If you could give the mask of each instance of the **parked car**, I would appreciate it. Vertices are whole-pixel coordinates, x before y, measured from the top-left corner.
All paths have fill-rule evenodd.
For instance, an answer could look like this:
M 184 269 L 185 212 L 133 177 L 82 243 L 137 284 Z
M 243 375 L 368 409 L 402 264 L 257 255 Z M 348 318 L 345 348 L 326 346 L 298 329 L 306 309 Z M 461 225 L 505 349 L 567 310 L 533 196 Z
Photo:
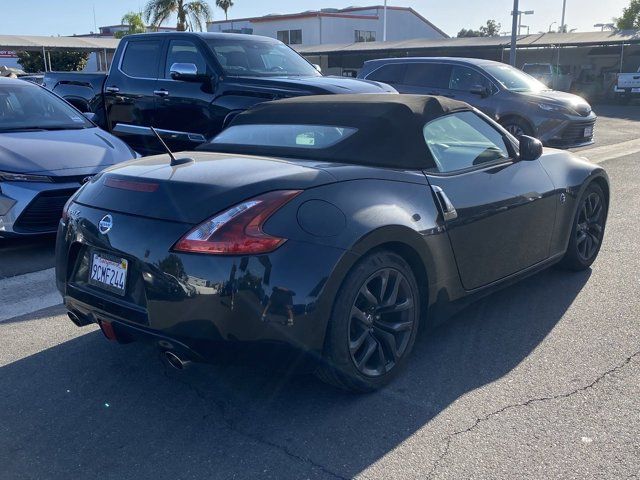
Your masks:
M 522 71 L 535 78 L 551 89 L 567 92 L 571 91 L 573 82 L 573 77 L 570 65 L 557 65 L 549 63 L 525 63 L 522 68 Z
M 150 153 L 159 152 L 161 148 L 148 126 L 154 126 L 173 150 L 192 149 L 213 137 L 239 112 L 258 103 L 279 98 L 311 94 L 396 92 L 390 87 L 383 84 L 339 77 L 325 77 L 311 64 L 289 47 L 274 39 L 252 35 L 180 32 L 133 35 L 123 38 L 116 50 L 109 73 L 47 73 L 44 82 L 47 87 L 82 110 L 96 112 L 98 124 L 131 145 L 136 151 Z
M 566 148 L 592 143 L 596 116 L 587 102 L 576 95 L 552 90 L 527 74 L 506 64 L 487 60 L 459 58 L 398 58 L 366 61 L 358 77 L 388 83 L 402 93 L 411 93 L 441 95 L 467 102 L 484 112 L 516 136 L 526 135 L 538 138 L 547 146 Z
M 120 140 L 101 130 L 73 107 L 52 93 L 33 83 L 16 79 L 0 78 L 0 237 L 49 233 L 55 232 L 65 203 L 81 184 L 104 168 L 135 157 L 136 153 Z
M 617 74 L 617 79 L 614 88 L 614 92 L 617 99 L 623 103 L 627 103 L 633 99 L 640 97 L 640 66 L 636 73 L 621 73 Z
M 544 149 L 538 140 L 523 135 L 519 142 L 491 119 L 464 103 L 444 98 L 413 95 L 327 95 L 296 98 L 264 103 L 241 114 L 202 151 L 182 153 L 174 161 L 167 155 L 145 158 L 109 169 L 85 185 L 68 205 L 59 227 L 56 250 L 56 280 L 72 321 L 79 326 L 97 322 L 108 339 L 120 341 L 147 340 L 161 347 L 170 363 L 180 369 L 186 360 L 206 360 L 222 341 L 247 344 L 280 343 L 309 353 L 319 359 L 318 374 L 325 381 L 359 392 L 381 387 L 395 376 L 412 349 L 420 321 L 437 322 L 471 300 L 556 263 L 571 269 L 587 269 L 596 258 L 603 238 L 609 200 L 609 184 L 605 170 L 568 152 Z M 176 281 L 194 286 L 192 296 L 165 286 Z

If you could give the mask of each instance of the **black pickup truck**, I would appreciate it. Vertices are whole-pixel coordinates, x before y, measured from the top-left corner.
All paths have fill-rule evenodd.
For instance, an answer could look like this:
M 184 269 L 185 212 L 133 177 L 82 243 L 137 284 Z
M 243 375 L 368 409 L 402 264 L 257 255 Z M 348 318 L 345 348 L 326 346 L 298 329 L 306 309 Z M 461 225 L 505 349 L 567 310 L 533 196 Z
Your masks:
M 44 86 L 64 98 L 82 111 L 95 113 L 94 119 L 100 126 L 118 136 L 139 152 L 146 154 L 160 152 L 161 146 L 148 127 L 154 126 L 173 150 L 187 150 L 207 141 L 223 129 L 236 114 L 260 102 L 293 96 L 322 94 L 395 92 L 394 88 L 382 83 L 338 77 L 325 77 L 312 65 L 288 46 L 274 39 L 252 35 L 180 32 L 176 33 L 154 33 L 126 36 L 116 50 L 109 74 L 91 73 L 53 72 L 45 74 Z

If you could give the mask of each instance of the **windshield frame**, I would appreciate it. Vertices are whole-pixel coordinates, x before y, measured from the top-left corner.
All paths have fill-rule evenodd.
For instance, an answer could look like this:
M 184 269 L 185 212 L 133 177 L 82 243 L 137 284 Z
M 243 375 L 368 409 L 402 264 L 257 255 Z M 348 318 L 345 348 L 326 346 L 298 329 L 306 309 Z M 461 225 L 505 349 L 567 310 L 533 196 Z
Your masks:
M 500 86 L 500 88 L 513 93 L 539 93 L 545 91 L 550 91 L 551 89 L 531 75 L 521 70 L 506 64 L 486 64 L 482 67 L 489 76 Z M 504 70 L 515 73 L 523 82 L 528 84 L 528 88 L 516 88 L 510 87 L 497 76 L 495 72 L 500 70 Z
M 218 65 L 222 74 L 229 77 L 246 78 L 300 77 L 319 77 L 323 76 L 314 65 L 290 46 L 280 41 L 274 39 L 262 37 L 258 37 L 250 39 L 237 37 L 239 38 L 219 38 L 205 39 L 206 46 Z M 225 43 L 231 46 L 242 46 L 243 44 L 254 45 L 270 45 L 280 50 L 296 62 L 300 67 L 304 67 L 304 71 L 299 72 L 277 71 L 271 72 L 252 70 L 248 70 L 245 72 L 231 70 L 224 65 L 219 57 L 219 52 L 216 51 L 216 47 L 224 46 Z
M 0 82 L 0 96 L 4 95 L 7 91 L 17 97 L 14 89 L 20 89 L 24 91 L 20 94 L 25 94 L 35 101 L 42 101 L 52 105 L 62 114 L 68 117 L 68 122 L 57 121 L 48 123 L 41 118 L 30 118 L 21 124 L 14 122 L 13 124 L 5 125 L 5 119 L 0 116 L 0 133 L 10 133 L 36 131 L 71 130 L 75 130 L 91 128 L 96 128 L 95 123 L 86 118 L 78 109 L 56 94 L 41 86 L 27 81 L 18 80 L 14 82 Z M 41 99 L 36 99 L 39 94 Z

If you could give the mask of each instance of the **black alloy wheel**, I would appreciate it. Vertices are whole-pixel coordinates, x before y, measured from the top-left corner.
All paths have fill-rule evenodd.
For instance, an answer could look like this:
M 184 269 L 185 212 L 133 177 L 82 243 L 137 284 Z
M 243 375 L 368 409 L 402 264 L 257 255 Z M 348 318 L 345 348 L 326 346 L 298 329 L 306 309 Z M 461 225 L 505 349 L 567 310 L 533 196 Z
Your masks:
M 417 282 L 412 270 L 405 259 L 394 252 L 382 250 L 365 255 L 347 275 L 336 297 L 333 310 L 326 333 L 324 358 L 316 373 L 320 379 L 337 387 L 356 392 L 367 392 L 375 390 L 389 383 L 401 370 L 413 347 L 420 319 L 420 300 Z
M 597 192 L 591 192 L 584 200 L 578 213 L 578 221 L 575 234 L 578 254 L 585 261 L 589 261 L 597 252 L 601 244 L 604 230 L 604 219 L 603 215 L 604 211 L 603 200 Z
M 371 275 L 360 288 L 351 310 L 349 329 L 349 347 L 352 360 L 361 374 L 373 377 L 383 375 L 394 367 L 398 359 L 404 354 L 410 339 L 415 320 L 413 295 L 406 277 L 399 271 L 393 268 L 383 268 Z
M 608 208 L 607 200 L 601 187 L 595 183 L 591 183 L 586 189 L 579 200 L 567 251 L 560 265 L 573 270 L 582 270 L 590 267 L 597 257 L 602 244 L 606 223 Z

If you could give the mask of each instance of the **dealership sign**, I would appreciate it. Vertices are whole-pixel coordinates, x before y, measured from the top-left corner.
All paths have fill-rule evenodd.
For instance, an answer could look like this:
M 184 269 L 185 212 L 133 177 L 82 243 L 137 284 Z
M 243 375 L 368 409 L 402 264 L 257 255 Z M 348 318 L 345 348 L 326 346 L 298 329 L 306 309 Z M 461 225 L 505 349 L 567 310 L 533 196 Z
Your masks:
M 0 50 L 0 58 L 17 58 L 17 56 L 15 52 L 13 51 Z

